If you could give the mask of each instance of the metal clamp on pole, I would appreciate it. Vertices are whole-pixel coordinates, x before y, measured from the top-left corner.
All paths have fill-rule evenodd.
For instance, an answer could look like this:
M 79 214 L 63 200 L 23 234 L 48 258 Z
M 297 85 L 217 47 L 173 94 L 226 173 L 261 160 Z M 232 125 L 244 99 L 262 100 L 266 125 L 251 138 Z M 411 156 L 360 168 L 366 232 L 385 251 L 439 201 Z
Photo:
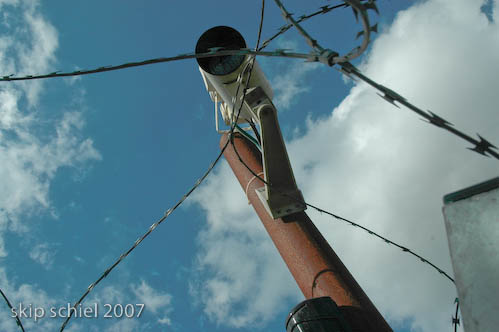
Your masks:
M 275 219 L 298 212 L 304 211 L 306 207 L 301 191 L 297 187 L 283 138 L 277 118 L 277 110 L 270 99 L 261 87 L 254 87 L 246 92 L 245 102 L 252 111 L 256 115 L 261 131 L 264 178 L 267 184 L 263 187 L 256 190 L 258 196 L 264 205 L 268 213 Z

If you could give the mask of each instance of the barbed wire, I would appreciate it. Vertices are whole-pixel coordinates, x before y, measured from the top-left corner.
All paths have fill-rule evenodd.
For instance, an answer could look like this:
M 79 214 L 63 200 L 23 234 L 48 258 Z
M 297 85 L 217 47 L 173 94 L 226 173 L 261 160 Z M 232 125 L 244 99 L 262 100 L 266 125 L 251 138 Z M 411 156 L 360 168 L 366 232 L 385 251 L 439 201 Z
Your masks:
M 477 133 L 479 140 L 473 138 L 453 127 L 453 124 L 429 110 L 426 112 L 408 102 L 407 99 L 390 89 L 374 81 L 360 72 L 355 66 L 348 62 L 340 64 L 341 68 L 340 71 L 350 77 L 355 76 L 373 87 L 382 93 L 378 95 L 394 106 L 399 107 L 395 102 L 398 102 L 424 118 L 429 123 L 437 127 L 444 129 L 457 136 L 473 144 L 474 148 L 466 148 L 468 149 L 488 157 L 487 153 L 499 160 L 499 153 L 493 150 L 498 148 Z
M 399 244 L 361 225 L 350 220 L 320 208 L 308 203 L 304 202 L 307 206 L 312 208 L 320 213 L 323 213 L 345 222 L 355 227 L 362 229 L 370 235 L 374 236 L 384 241 L 385 243 L 393 245 L 397 247 L 403 251 L 416 257 L 423 263 L 425 263 L 429 265 L 452 282 L 455 283 L 454 279 L 447 273 L 438 267 L 427 259 L 416 253 L 412 250 Z
M 356 47 L 346 55 L 341 56 L 335 51 L 322 47 L 316 39 L 312 38 L 310 34 L 304 29 L 303 29 L 298 21 L 294 19 L 292 14 L 286 9 L 280 0 L 274 0 L 277 5 L 280 9 L 285 20 L 290 22 L 305 39 L 308 45 L 318 52 L 319 54 L 327 57 L 329 66 L 353 60 L 362 54 L 367 48 L 370 41 L 370 36 L 371 32 L 377 32 L 377 25 L 370 26 L 369 17 L 367 11 L 372 10 L 378 13 L 378 10 L 374 0 L 368 0 L 364 2 L 357 0 L 343 0 L 344 3 L 351 7 L 357 20 L 360 14 L 362 22 L 363 30 L 357 34 L 357 37 L 363 36 L 363 40 L 360 46 Z
M 214 47 L 210 52 L 197 54 L 193 53 L 185 53 L 170 57 L 163 57 L 134 62 L 127 62 L 122 64 L 102 66 L 92 69 L 80 69 L 69 72 L 65 72 L 57 71 L 45 74 L 30 74 L 18 77 L 13 74 L 0 76 L 0 82 L 5 81 L 18 81 L 65 77 L 79 76 L 98 73 L 113 71 L 130 68 L 155 64 L 190 59 L 218 56 L 231 55 L 255 55 L 273 57 L 282 57 L 304 59 L 308 61 L 318 61 L 321 59 L 331 61 L 331 58 L 324 54 L 320 57 L 316 53 L 308 54 L 287 52 L 287 50 L 279 49 L 268 52 L 262 52 L 263 49 L 269 45 L 269 43 L 290 29 L 294 24 L 287 24 L 282 26 L 277 33 L 262 43 L 262 46 L 254 50 L 249 49 L 233 50 L 225 50 Z M 333 9 L 351 6 L 344 2 L 343 4 L 331 6 L 323 6 L 319 10 L 309 14 L 302 15 L 295 23 L 298 24 L 308 19 L 316 16 L 320 14 L 330 13 Z
M 7 297 L 1 289 L 0 288 L 0 293 L 1 295 L 4 299 L 10 309 L 13 314 L 15 311 Z M 25 332 L 25 330 L 22 324 L 18 314 L 17 314 L 12 317 L 16 320 L 17 327 L 18 325 L 22 331 Z
M 113 71 L 129 68 L 182 60 L 219 56 L 230 55 L 256 55 L 274 57 L 282 57 L 308 59 L 312 55 L 300 53 L 290 53 L 280 49 L 268 52 L 256 51 L 251 49 L 229 50 L 225 50 L 215 47 L 208 52 L 195 54 L 191 52 L 170 57 L 164 57 L 151 59 L 135 62 L 129 62 L 118 65 L 109 65 L 87 70 L 87 69 L 78 70 L 70 72 L 53 72 L 48 74 L 20 76 L 18 77 L 13 74 L 9 75 L 0 76 L 0 82 L 7 82 L 31 80 L 64 77 L 79 76 L 98 73 Z
M 356 57 L 366 49 L 369 42 L 370 31 L 377 32 L 377 25 L 370 27 L 367 10 L 373 10 L 379 13 L 374 0 L 370 0 L 363 3 L 357 0 L 344 0 L 345 3 L 352 7 L 356 16 L 360 13 L 365 30 L 357 35 L 364 35 L 364 40 L 362 45 L 358 50 L 359 53 L 355 56 L 338 57 L 337 53 L 329 49 L 325 49 L 300 26 L 300 22 L 293 19 L 292 15 L 285 8 L 280 0 L 274 0 L 281 10 L 283 15 L 298 31 L 307 41 L 308 45 L 316 51 L 316 59 L 309 59 L 306 61 L 318 61 L 332 67 L 336 64 L 342 67 L 340 71 L 350 77 L 353 75 L 372 86 L 383 93 L 382 98 L 397 107 L 399 106 L 394 102 L 398 102 L 426 119 L 428 123 L 446 130 L 455 135 L 473 144 L 474 148 L 467 148 L 470 150 L 485 156 L 489 155 L 499 159 L 499 154 L 492 148 L 498 148 L 477 133 L 479 140 L 473 138 L 453 127 L 452 123 L 444 119 L 438 115 L 430 111 L 426 112 L 422 110 L 410 103 L 403 97 L 394 91 L 382 85 L 377 83 L 361 73 L 358 69 L 348 61 Z
M 216 158 L 202 176 L 198 179 L 194 185 L 173 207 L 166 211 L 164 215 L 157 222 L 153 223 L 145 233 L 135 241 L 133 245 L 114 262 L 109 268 L 105 270 L 97 280 L 91 284 L 89 286 L 85 292 L 73 306 L 76 309 L 94 288 L 122 261 L 153 231 L 177 208 L 196 190 L 210 173 L 220 159 L 228 145 L 230 141 L 227 141 L 219 153 Z M 255 58 L 254 56 L 248 63 L 248 74 L 245 82 L 243 82 L 246 71 L 244 69 L 237 79 L 238 85 L 236 92 L 236 97 L 238 94 L 241 86 L 244 85 L 243 93 L 240 105 L 235 120 L 231 126 L 229 134 L 232 134 L 237 126 L 237 122 L 243 106 L 247 90 L 248 85 L 250 81 Z M 257 49 L 259 45 L 262 31 L 264 12 L 265 0 L 262 1 L 261 17 L 258 32 L 258 36 L 255 49 Z M 60 329 L 60 332 L 64 330 L 73 314 L 71 309 L 67 318 L 63 323 Z M 236 104 L 237 100 L 233 103 Z
M 352 226 L 362 229 L 370 235 L 374 236 L 384 241 L 385 243 L 393 245 L 397 247 L 403 251 L 416 257 L 423 263 L 425 263 L 429 265 L 442 275 L 444 276 L 453 283 L 455 283 L 454 279 L 447 273 L 438 267 L 427 259 L 416 253 L 412 250 L 393 241 L 355 222 L 328 211 L 306 202 L 299 199 L 291 195 L 280 192 L 278 188 L 276 188 L 269 182 L 264 179 L 248 166 L 242 158 L 238 152 L 236 147 L 233 141 L 233 135 L 231 135 L 230 139 L 229 139 L 238 159 L 253 176 L 261 181 L 265 184 L 271 187 L 280 194 L 290 198 L 315 210 L 319 212 L 319 213 L 323 213 L 342 221 L 346 222 Z
M 262 43 L 263 44 L 254 50 L 249 49 L 233 50 L 225 50 L 215 47 L 210 52 L 197 54 L 193 53 L 185 53 L 170 57 L 163 57 L 134 62 L 129 62 L 117 65 L 102 66 L 92 69 L 81 69 L 69 72 L 65 72 L 57 71 L 41 75 L 31 74 L 17 77 L 15 74 L 0 76 L 0 82 L 31 80 L 64 77 L 79 76 L 112 71 L 161 63 L 190 59 L 228 55 L 255 55 L 273 57 L 299 58 L 312 61 L 316 58 L 316 54 L 291 53 L 281 49 L 277 49 L 269 52 L 262 52 L 262 49 L 268 46 L 270 42 L 291 28 L 293 24 L 289 24 L 281 27 L 277 33 Z M 323 6 L 317 11 L 310 14 L 302 15 L 297 22 L 300 23 L 319 14 L 325 14 L 330 12 L 334 9 L 342 7 L 346 7 L 349 5 L 344 3 L 339 5 L 329 6 Z
M 299 19 L 295 22 L 301 23 L 311 18 L 321 14 L 325 14 L 335 9 L 340 8 L 344 8 L 348 7 L 348 4 L 344 3 L 339 5 L 329 6 L 322 6 L 319 10 L 314 12 L 310 14 L 306 14 L 299 17 Z M 292 23 L 281 26 L 278 30 L 279 31 L 263 42 L 261 47 L 257 50 L 260 51 L 267 47 L 272 41 L 280 36 L 294 26 Z
M 189 197 L 192 192 L 198 188 L 198 187 L 208 175 L 215 166 L 223 154 L 223 149 L 214 161 L 210 165 L 208 169 L 205 172 L 196 182 L 190 189 L 187 193 L 183 195 L 179 201 L 171 208 L 167 210 L 163 216 L 157 221 L 151 225 L 147 231 L 135 241 L 133 245 L 116 260 L 109 268 L 105 270 L 97 280 L 90 284 L 85 292 L 77 302 L 73 306 L 73 308 L 77 308 L 91 291 L 119 264 L 145 239 L 174 211 Z M 63 331 L 66 326 L 71 318 L 73 313 L 71 309 L 67 318 L 61 327 L 60 331 Z
M 260 25 L 258 42 L 255 50 L 248 49 L 234 50 L 224 50 L 216 47 L 205 53 L 198 54 L 188 53 L 166 58 L 158 58 L 135 62 L 130 62 L 115 66 L 104 66 L 89 70 L 79 70 L 71 72 L 56 72 L 40 75 L 28 75 L 20 77 L 9 75 L 1 77 L 0 81 L 14 81 L 76 76 L 117 70 L 159 63 L 188 59 L 228 55 L 244 55 L 294 58 L 303 59 L 310 62 L 321 62 L 329 65 L 340 64 L 342 72 L 350 76 L 354 75 L 383 93 L 382 97 L 389 102 L 398 107 L 395 102 L 400 103 L 425 118 L 429 123 L 444 129 L 462 138 L 475 145 L 471 150 L 486 156 L 490 154 L 499 160 L 499 155 L 491 149 L 496 147 L 479 135 L 480 141 L 476 140 L 452 127 L 452 124 L 431 111 L 425 112 L 410 103 L 404 98 L 393 91 L 375 82 L 364 75 L 348 61 L 357 57 L 366 49 L 370 39 L 370 32 L 376 32 L 376 25 L 370 27 L 367 10 L 377 10 L 374 0 L 365 1 L 351 0 L 345 0 L 343 5 L 325 6 L 320 10 L 308 15 L 303 15 L 296 21 L 279 0 L 274 0 L 283 12 L 284 17 L 291 23 L 284 26 L 274 35 L 264 42 L 260 48 L 258 47 L 261 31 Z M 356 17 L 360 14 L 364 30 L 357 35 L 363 37 L 363 44 L 344 56 L 340 56 L 335 52 L 329 49 L 325 49 L 304 30 L 299 24 L 305 20 L 320 14 L 325 14 L 336 8 L 351 6 Z M 162 218 L 152 225 L 144 235 L 136 240 L 133 246 L 126 252 L 109 268 L 103 273 L 99 279 L 88 287 L 86 292 L 74 306 L 75 308 L 100 281 L 104 278 L 189 196 L 209 174 L 220 158 L 228 144 L 228 141 L 218 156 L 205 173 L 196 183 L 177 203 L 174 207 L 168 210 Z M 273 40 L 291 28 L 293 25 L 306 38 L 307 42 L 314 50 L 309 54 L 289 52 L 281 49 L 268 52 L 261 51 Z M 450 280 L 455 282 L 449 275 L 426 259 L 412 251 L 354 222 L 312 205 L 305 202 L 309 207 L 360 228 L 373 235 L 413 255 L 431 266 Z M 61 328 L 61 332 L 71 317 L 70 315 Z M 234 131 L 236 121 L 231 127 L 230 134 Z M 237 116 L 239 117 L 242 105 L 242 101 Z M 263 20 L 263 4 L 261 24 Z M 8 299 L 4 297 L 9 305 Z M 246 92 L 245 87 L 243 98 Z M 254 174 L 263 181 L 260 177 Z
M 455 302 L 456 305 L 455 316 L 452 317 L 452 323 L 454 327 L 454 332 L 457 332 L 457 326 L 460 325 L 460 320 L 458 315 L 459 307 L 459 300 L 457 297 L 454 302 Z
M 365 231 L 370 235 L 377 237 L 384 241 L 385 243 L 394 245 L 403 251 L 418 258 L 421 262 L 429 265 L 438 272 L 454 284 L 455 284 L 455 280 L 447 273 L 427 259 L 416 253 L 412 250 L 397 243 L 357 223 L 328 211 L 306 202 L 291 195 L 280 192 L 277 188 L 273 187 L 276 192 L 290 198 L 315 210 L 321 213 L 323 213 L 345 222 L 355 227 L 357 227 Z M 234 137 L 233 135 L 229 135 L 227 142 L 230 142 L 238 159 L 253 176 L 269 186 L 273 185 L 264 179 L 247 165 L 239 154 L 236 146 L 233 141 Z M 452 323 L 454 327 L 454 332 L 457 332 L 457 326 L 461 323 L 458 315 L 459 303 L 459 299 L 455 298 L 456 308 L 455 316 L 452 317 Z M 243 140 L 248 138 L 242 136 Z
M 238 159 L 253 176 L 261 181 L 265 184 L 272 187 L 276 192 L 292 199 L 301 204 L 303 204 L 321 213 L 323 213 L 345 222 L 355 227 L 357 227 L 365 231 L 370 235 L 377 237 L 385 242 L 385 243 L 393 245 L 405 252 L 418 258 L 421 262 L 429 265 L 430 266 L 454 284 L 455 284 L 455 280 L 447 273 L 434 264 L 429 260 L 416 253 L 412 250 L 393 241 L 355 222 L 306 202 L 291 195 L 281 192 L 270 183 L 264 179 L 246 164 L 240 155 L 233 140 L 234 136 L 230 134 L 227 142 L 230 142 Z M 456 312 L 455 317 L 452 317 L 452 323 L 454 326 L 454 332 L 457 332 L 457 325 L 459 325 L 460 321 L 458 317 L 459 302 L 457 297 L 456 299 Z M 243 140 L 248 138 L 241 136 Z
M 130 62 L 115 66 L 106 66 L 88 70 L 79 70 L 72 72 L 54 72 L 49 74 L 39 75 L 29 75 L 21 77 L 17 77 L 10 75 L 1 77 L 0 81 L 10 81 L 29 80 L 60 77 L 76 76 L 117 70 L 159 63 L 198 58 L 229 55 L 246 55 L 290 58 L 303 59 L 308 62 L 320 62 L 332 67 L 337 61 L 335 52 L 325 52 L 323 48 L 312 50 L 309 54 L 292 52 L 284 49 L 277 49 L 273 51 L 260 51 L 265 47 L 273 40 L 293 26 L 297 25 L 308 18 L 327 13 L 336 8 L 343 7 L 352 4 L 346 0 L 346 4 L 321 7 L 321 10 L 308 15 L 304 15 L 298 20 L 291 24 L 282 27 L 279 32 L 267 40 L 263 42 L 261 47 L 255 49 L 225 50 L 218 47 L 214 47 L 208 52 L 198 54 L 192 53 L 181 54 L 176 56 L 171 57 L 150 59 L 138 62 Z M 354 66 L 349 61 L 338 63 L 341 68 L 340 71 L 350 77 L 355 76 L 373 87 L 382 93 L 381 97 L 392 104 L 398 107 L 397 102 L 405 106 L 411 110 L 425 118 L 428 123 L 446 130 L 451 133 L 465 140 L 474 145 L 473 147 L 468 149 L 488 157 L 492 156 L 499 160 L 499 153 L 493 150 L 498 148 L 479 134 L 477 134 L 479 141 L 453 127 L 452 123 L 444 119 L 438 115 L 430 111 L 426 112 L 422 110 L 410 103 L 403 97 L 394 91 L 374 81 L 363 74 Z M 364 9 L 363 13 L 369 9 L 378 11 L 373 0 L 363 3 L 359 2 Z M 319 43 L 315 44 L 320 47 Z M 290 19 L 292 15 L 288 15 Z
M 357 49 L 357 54 L 353 56 L 349 54 L 341 59 L 335 58 L 336 53 L 330 50 L 326 50 L 303 29 L 298 23 L 308 18 L 325 12 L 319 11 L 308 17 L 304 16 L 300 17 L 298 21 L 295 21 L 292 16 L 285 8 L 279 0 L 274 0 L 281 9 L 286 20 L 292 22 L 286 26 L 273 36 L 263 43 L 261 50 L 271 41 L 279 36 L 293 26 L 294 26 L 312 48 L 318 50 L 318 55 L 323 57 L 321 62 L 332 66 L 337 63 L 342 67 L 342 71 L 349 76 L 353 74 L 379 90 L 383 93 L 382 97 L 387 101 L 398 107 L 394 102 L 397 101 L 425 118 L 431 124 L 443 128 L 475 145 L 475 147 L 469 149 L 483 155 L 487 152 L 498 159 L 497 154 L 491 148 L 496 147 L 478 134 L 480 142 L 459 131 L 448 125 L 453 125 L 431 111 L 424 112 L 393 91 L 381 85 L 376 83 L 360 73 L 349 61 L 360 54 L 366 49 L 369 42 L 369 33 L 372 31 L 377 32 L 377 25 L 370 27 L 367 15 L 364 16 L 366 10 L 362 11 L 362 15 L 364 26 L 364 31 L 359 33 L 358 36 L 364 34 L 364 41 L 361 47 Z M 429 265 L 453 283 L 455 283 L 454 279 L 445 272 L 430 261 L 410 249 L 398 244 L 359 224 L 313 205 L 306 202 L 299 201 L 321 213 L 327 214 L 335 218 L 346 222 L 353 226 L 364 230 L 369 234 L 379 238 L 386 242 L 387 244 L 391 244 L 408 253 L 420 259 L 420 261 Z M 236 154 L 241 163 L 252 173 L 254 177 L 258 178 L 264 183 L 269 184 L 257 174 L 244 162 L 239 154 L 231 136 L 230 140 Z M 457 332 L 457 326 L 460 322 L 458 317 L 459 301 L 456 297 L 456 310 L 455 317 L 452 317 L 452 323 L 454 326 L 454 332 Z M 378 11 L 373 1 L 369 1 L 372 10 Z M 324 55 L 327 55 L 327 61 L 324 61 Z M 354 8 L 354 13 L 357 14 Z

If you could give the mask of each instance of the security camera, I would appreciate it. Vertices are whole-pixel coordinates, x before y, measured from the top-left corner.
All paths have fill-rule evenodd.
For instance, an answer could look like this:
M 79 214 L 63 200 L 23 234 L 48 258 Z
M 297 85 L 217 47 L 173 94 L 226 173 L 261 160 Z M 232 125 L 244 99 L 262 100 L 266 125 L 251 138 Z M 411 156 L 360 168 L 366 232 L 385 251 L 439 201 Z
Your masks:
M 232 124 L 237 119 L 237 124 L 252 121 L 259 122 L 256 113 L 244 102 L 239 112 L 245 85 L 240 82 L 245 82 L 249 74 L 249 69 L 253 56 L 247 55 L 225 55 L 223 56 L 218 56 L 199 58 L 197 60 L 202 77 L 206 88 L 215 104 L 215 113 L 219 102 L 222 117 L 226 125 Z M 203 33 L 197 42 L 195 50 L 196 54 L 205 53 L 215 50 L 238 50 L 247 48 L 245 40 L 237 30 L 227 26 L 216 26 Z M 273 98 L 273 92 L 269 82 L 256 61 L 254 61 L 250 79 L 246 87 L 250 89 L 258 87 L 262 88 L 269 100 Z M 216 113 L 215 115 L 217 122 L 217 132 L 218 130 L 218 117 Z
M 199 69 L 203 78 L 205 86 L 215 104 L 216 130 L 221 133 L 218 128 L 218 117 L 217 106 L 220 101 L 222 116 L 226 124 L 253 122 L 260 126 L 262 159 L 265 183 L 264 187 L 256 189 L 256 193 L 269 214 L 275 219 L 294 213 L 302 211 L 306 209 L 301 191 L 297 187 L 291 166 L 277 118 L 277 111 L 272 102 L 273 92 L 269 83 L 258 64 L 252 56 L 236 54 L 198 58 Z M 246 48 L 246 43 L 240 33 L 234 29 L 226 26 L 217 26 L 206 31 L 199 39 L 196 46 L 196 54 L 205 53 L 215 50 L 240 50 Z M 249 69 L 254 60 L 250 78 Z M 247 87 L 246 93 L 242 90 Z

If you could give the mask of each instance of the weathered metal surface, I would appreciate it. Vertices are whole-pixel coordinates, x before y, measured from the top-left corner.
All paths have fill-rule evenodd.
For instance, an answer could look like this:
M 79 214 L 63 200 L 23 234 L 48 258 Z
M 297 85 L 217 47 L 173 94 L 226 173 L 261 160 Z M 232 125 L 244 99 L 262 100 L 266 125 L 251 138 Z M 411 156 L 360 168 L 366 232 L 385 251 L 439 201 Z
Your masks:
M 492 331 L 498 331 L 499 322 L 499 261 L 499 177 L 445 196 L 443 209 L 450 251 L 464 327 L 467 332 Z
M 353 332 L 387 332 L 392 330 L 364 292 L 315 226 L 306 213 L 301 212 L 274 220 L 267 212 L 254 190 L 263 186 L 262 181 L 255 177 L 241 162 L 232 145 L 228 145 L 224 154 L 242 187 L 246 191 L 249 201 L 253 206 L 263 224 L 302 292 L 307 299 L 324 296 L 329 296 L 335 301 L 343 315 L 350 325 Z M 262 172 L 261 156 L 259 152 L 254 146 L 241 136 L 235 136 L 234 141 L 238 154 L 255 174 Z M 228 137 L 223 135 L 220 144 L 224 146 Z

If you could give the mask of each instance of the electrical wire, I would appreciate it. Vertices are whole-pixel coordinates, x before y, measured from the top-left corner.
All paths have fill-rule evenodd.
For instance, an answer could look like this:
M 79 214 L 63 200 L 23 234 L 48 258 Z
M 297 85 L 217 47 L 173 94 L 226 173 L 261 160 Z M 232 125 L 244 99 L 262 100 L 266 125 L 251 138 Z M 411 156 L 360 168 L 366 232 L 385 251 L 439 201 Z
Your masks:
M 14 313 L 14 309 L 11 304 L 7 297 L 1 289 L 0 288 L 0 293 L 1 295 L 4 299 L 10 309 L 12 313 Z M 22 324 L 18 314 L 17 313 L 14 317 L 16 321 L 17 326 L 19 326 L 22 331 L 25 332 L 25 330 Z
M 249 122 L 249 123 L 255 135 L 256 139 L 257 140 L 259 145 L 261 145 L 261 138 L 259 133 L 253 120 L 251 118 Z
M 259 149 L 261 149 L 259 141 L 258 141 L 253 137 L 250 135 L 243 129 L 238 125 L 236 123 L 236 128 L 239 133 L 245 137 Z
M 229 141 L 227 141 L 219 153 L 216 158 L 205 172 L 190 189 L 173 207 L 166 211 L 164 215 L 159 220 L 152 224 L 146 232 L 134 242 L 134 244 L 124 253 L 107 269 L 101 275 L 96 281 L 89 285 L 89 286 L 85 292 L 80 298 L 72 307 L 77 308 L 91 291 L 122 261 L 153 231 L 177 208 L 194 192 L 208 175 L 218 162 L 223 154 L 229 143 Z M 244 84 L 243 97 L 237 113 L 236 120 L 232 125 L 229 134 L 231 136 L 236 127 L 238 119 L 243 105 L 246 92 L 251 76 L 253 65 L 255 58 L 253 57 L 250 62 L 248 78 Z M 264 9 L 265 1 L 262 0 L 261 18 L 259 28 L 256 49 L 258 48 L 261 36 L 264 14 Z M 69 310 L 69 314 L 67 318 L 63 323 L 59 332 L 63 331 L 69 322 L 73 314 L 73 310 Z M 243 75 L 241 75 L 241 79 L 237 89 L 239 92 L 239 88 L 242 84 L 242 79 Z M 8 301 L 5 296 L 3 297 Z

